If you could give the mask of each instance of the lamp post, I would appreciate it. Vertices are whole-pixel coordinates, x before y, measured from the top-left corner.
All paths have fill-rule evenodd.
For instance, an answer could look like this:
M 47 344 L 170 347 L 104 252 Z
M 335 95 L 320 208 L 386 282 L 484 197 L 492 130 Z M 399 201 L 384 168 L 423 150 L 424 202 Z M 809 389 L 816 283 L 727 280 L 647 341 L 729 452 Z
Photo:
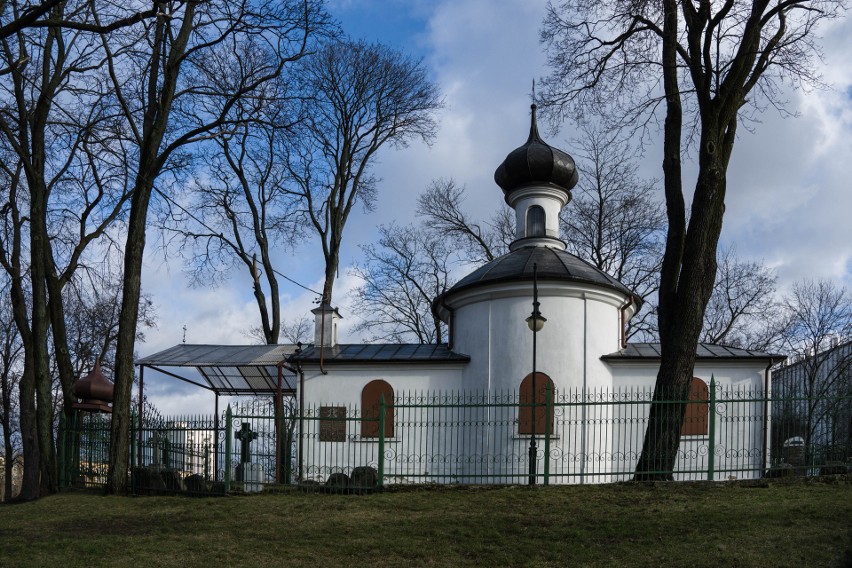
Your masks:
M 542 329 L 546 319 L 540 314 L 539 307 L 537 285 L 537 264 L 534 263 L 533 270 L 533 310 L 531 316 L 526 319 L 528 325 L 533 334 L 532 369 L 531 433 L 529 451 L 529 474 L 528 485 L 536 485 L 536 462 L 537 452 L 535 439 L 536 431 L 536 399 L 537 387 L 536 383 L 537 377 L 536 361 L 537 351 L 537 333 Z

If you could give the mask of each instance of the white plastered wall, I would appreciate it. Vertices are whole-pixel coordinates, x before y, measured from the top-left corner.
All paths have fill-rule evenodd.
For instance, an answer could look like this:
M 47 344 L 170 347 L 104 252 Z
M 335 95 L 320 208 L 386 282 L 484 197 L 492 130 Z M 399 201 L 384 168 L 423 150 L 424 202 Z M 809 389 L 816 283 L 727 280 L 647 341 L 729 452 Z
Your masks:
M 538 372 L 548 375 L 554 383 L 556 402 L 586 388 L 612 389 L 612 376 L 609 368 L 600 359 L 600 355 L 618 351 L 620 338 L 620 309 L 626 302 L 624 295 L 610 290 L 560 281 L 539 282 L 540 313 L 548 320 L 537 335 L 536 366 Z M 532 370 L 533 335 L 525 321 L 532 311 L 532 286 L 529 281 L 483 287 L 452 297 L 451 306 L 455 309 L 454 350 L 471 356 L 471 364 L 463 370 L 465 388 L 494 393 L 516 393 L 521 382 Z M 576 432 L 567 430 L 553 433 L 550 442 L 551 453 L 555 456 L 573 456 L 574 449 L 569 450 L 565 444 L 588 446 L 595 433 L 585 430 Z M 516 435 L 508 439 L 503 433 L 495 433 L 488 445 L 496 454 L 523 457 L 527 451 L 529 436 Z M 557 483 L 577 482 L 585 467 L 572 459 L 563 476 L 552 479 Z M 609 409 L 601 409 L 596 418 L 604 421 L 609 419 Z M 492 474 L 499 475 L 499 464 L 495 464 Z M 539 436 L 540 452 L 544 447 L 543 436 Z
M 713 443 L 715 480 L 740 479 L 757 477 L 763 463 L 768 437 L 765 407 L 762 397 L 765 377 L 766 360 L 697 360 L 693 374 L 709 386 L 713 377 L 716 385 L 716 406 L 707 411 L 714 411 L 715 433 Z M 631 448 L 632 452 L 621 457 L 629 463 L 619 463 L 618 468 L 630 471 L 634 468 L 642 447 L 649 406 L 625 406 L 616 411 L 619 427 L 612 431 L 612 448 Z M 614 390 L 653 392 L 660 360 L 610 361 Z M 703 436 L 682 436 L 679 450 L 680 458 L 678 464 L 681 473 L 676 475 L 676 479 L 706 479 L 709 465 L 710 440 L 709 433 Z M 743 398 L 743 402 L 734 402 L 734 398 Z

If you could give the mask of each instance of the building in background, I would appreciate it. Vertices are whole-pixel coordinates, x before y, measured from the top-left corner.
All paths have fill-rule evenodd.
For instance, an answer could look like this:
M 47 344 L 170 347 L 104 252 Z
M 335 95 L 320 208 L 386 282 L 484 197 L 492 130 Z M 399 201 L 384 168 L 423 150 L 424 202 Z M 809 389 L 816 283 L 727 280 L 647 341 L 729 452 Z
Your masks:
M 837 344 L 825 351 L 801 357 L 775 370 L 772 377 L 772 397 L 777 401 L 773 413 L 772 447 L 773 455 L 782 457 L 783 462 L 797 467 L 812 464 L 838 464 L 852 461 L 852 341 Z

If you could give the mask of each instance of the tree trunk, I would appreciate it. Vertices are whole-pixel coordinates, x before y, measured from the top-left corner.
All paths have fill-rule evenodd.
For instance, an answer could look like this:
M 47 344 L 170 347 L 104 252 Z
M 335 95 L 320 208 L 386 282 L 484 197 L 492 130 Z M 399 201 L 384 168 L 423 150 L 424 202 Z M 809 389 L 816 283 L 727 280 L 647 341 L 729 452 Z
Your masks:
M 67 330 L 61 284 L 55 272 L 52 258 L 50 263 L 46 268 L 47 276 L 48 304 L 54 349 L 54 353 L 59 379 L 63 403 L 61 411 L 64 415 L 67 425 L 72 423 L 74 411 L 72 405 L 77 401 L 72 389 L 76 377 L 68 346 Z M 67 443 L 67 436 L 56 436 L 56 455 L 62 455 L 63 445 Z M 47 251 L 52 255 L 53 251 Z
M 19 420 L 23 459 L 23 474 L 20 496 L 20 500 L 33 500 L 40 496 L 40 480 L 41 462 L 38 442 L 35 397 L 35 380 L 32 361 L 32 337 L 28 319 L 28 308 L 21 277 L 21 241 L 20 224 L 15 223 L 10 267 L 12 271 L 11 278 L 11 293 L 13 316 L 24 347 L 24 369 L 18 384 L 19 394 Z
M 696 356 L 698 341 L 703 325 L 704 313 L 712 291 L 716 273 L 716 253 L 724 209 L 726 155 L 720 143 L 719 127 L 705 123 L 699 153 L 699 172 L 688 231 L 684 240 L 678 271 L 674 274 L 666 274 L 666 292 L 660 291 L 660 318 L 661 360 L 642 451 L 636 470 L 636 479 L 672 479 L 672 472 L 676 463 L 682 423 Z
M 38 442 L 35 397 L 35 379 L 33 373 L 33 368 L 29 351 L 25 351 L 24 371 L 19 382 L 20 426 L 24 465 L 21 488 L 19 499 L 25 501 L 38 499 L 40 495 L 41 459 Z
M 30 192 L 30 247 L 31 261 L 30 265 L 31 285 L 31 346 L 33 375 L 36 398 L 36 411 L 37 431 L 41 469 L 41 486 L 46 492 L 51 493 L 57 490 L 55 447 L 53 443 L 53 409 L 52 384 L 49 367 L 49 353 L 48 348 L 49 320 L 47 308 L 46 276 L 45 271 L 48 242 L 46 223 L 47 189 L 43 182 L 44 161 L 43 130 L 34 125 L 33 130 L 33 144 L 32 167 L 35 173 L 29 180 Z
M 322 302 L 332 305 L 332 297 L 333 285 L 337 274 L 339 259 L 339 243 L 333 243 L 327 256 L 326 256 L 325 279 L 323 289 L 323 293 Z
M 4 449 L 6 458 L 4 465 L 4 501 L 7 502 L 11 501 L 13 496 L 13 488 L 12 479 L 15 462 L 12 443 L 11 439 L 10 420 L 5 420 L 3 425 L 4 431 Z M 8 412 L 9 408 L 5 408 L 4 411 Z
M 12 498 L 12 476 L 14 460 L 14 449 L 12 443 L 12 411 L 11 398 L 13 387 L 11 380 L 11 370 L 6 368 L 0 384 L 0 388 L 2 396 L 2 421 L 0 421 L 0 427 L 3 431 L 3 443 L 5 460 L 4 465 L 4 501 L 9 502 Z M 6 361 L 11 362 L 12 358 L 11 353 L 11 349 L 8 349 L 9 343 L 4 354 Z
M 152 46 L 141 138 L 137 140 L 140 154 L 131 203 L 125 249 L 122 300 L 117 332 L 113 410 L 111 424 L 110 458 L 107 487 L 109 493 L 124 494 L 128 491 L 129 439 L 131 415 L 130 405 L 134 375 L 134 349 L 137 331 L 142 269 L 149 203 L 154 183 L 166 159 L 160 155 L 160 149 L 168 124 L 180 70 L 180 61 L 185 52 L 194 19 L 195 5 L 191 3 L 186 6 L 178 35 L 166 40 L 168 26 L 165 17 L 157 17 Z
M 62 286 L 53 268 L 52 251 L 48 250 L 48 254 L 51 255 L 47 269 L 46 277 L 48 297 L 48 307 L 54 348 L 54 352 L 63 400 L 63 406 L 66 410 L 66 418 L 71 418 L 70 407 L 76 401 L 72 389 L 76 377 L 68 346 L 67 328 L 66 323 L 64 301 L 62 297 Z
M 134 350 L 138 318 L 138 308 L 141 291 L 141 273 L 145 242 L 148 207 L 154 179 L 147 178 L 142 172 L 148 172 L 154 160 L 142 159 L 131 204 L 124 260 L 123 290 L 116 347 L 114 402 L 111 423 L 110 463 L 107 489 L 109 493 L 124 494 L 128 492 L 129 442 L 131 412 L 130 405 L 134 375 Z

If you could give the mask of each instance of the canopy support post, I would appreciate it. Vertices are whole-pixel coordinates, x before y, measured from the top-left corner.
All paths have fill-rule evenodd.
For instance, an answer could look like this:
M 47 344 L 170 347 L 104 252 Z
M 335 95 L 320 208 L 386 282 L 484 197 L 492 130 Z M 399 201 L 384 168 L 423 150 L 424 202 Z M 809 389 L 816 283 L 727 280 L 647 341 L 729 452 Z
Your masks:
M 214 416 L 214 441 L 213 445 L 214 449 L 214 469 L 213 478 L 214 482 L 218 482 L 219 460 L 219 447 L 218 443 L 219 439 L 219 391 L 214 390 L 215 397 Z

